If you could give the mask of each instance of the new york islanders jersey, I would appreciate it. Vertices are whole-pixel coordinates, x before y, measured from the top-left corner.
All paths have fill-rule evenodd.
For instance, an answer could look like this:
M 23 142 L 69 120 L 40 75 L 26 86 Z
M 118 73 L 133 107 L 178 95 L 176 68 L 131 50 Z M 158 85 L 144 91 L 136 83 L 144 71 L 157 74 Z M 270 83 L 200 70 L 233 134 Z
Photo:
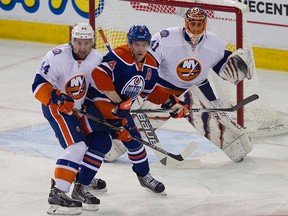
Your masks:
M 50 101 L 50 95 L 53 88 L 57 89 L 73 98 L 75 103 L 74 107 L 80 109 L 83 103 L 89 87 L 91 83 L 91 73 L 95 67 L 96 67 L 100 64 L 102 60 L 102 56 L 94 49 L 92 49 L 88 56 L 83 60 L 77 60 L 74 58 L 71 45 L 65 44 L 57 47 L 51 50 L 46 54 L 41 63 L 40 68 L 36 75 L 32 88 L 35 97 L 45 105 L 49 105 Z
M 160 79 L 159 83 L 163 86 L 171 89 L 176 88 L 184 90 L 188 89 L 192 85 L 196 85 L 201 83 L 207 79 L 209 69 L 214 67 L 216 65 L 223 59 L 225 52 L 225 43 L 212 33 L 207 31 L 200 42 L 193 51 L 190 43 L 185 40 L 185 29 L 182 27 L 175 27 L 173 28 L 169 28 L 155 34 L 152 38 L 151 49 L 148 51 L 153 55 L 160 65 L 158 70 Z

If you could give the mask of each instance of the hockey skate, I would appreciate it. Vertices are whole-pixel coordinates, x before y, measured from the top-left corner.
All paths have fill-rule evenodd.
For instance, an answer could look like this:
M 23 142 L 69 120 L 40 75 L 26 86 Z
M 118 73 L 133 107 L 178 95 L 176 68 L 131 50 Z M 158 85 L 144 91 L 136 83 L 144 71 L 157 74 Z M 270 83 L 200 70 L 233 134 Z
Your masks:
M 133 168 L 134 171 L 137 175 L 139 181 L 142 187 L 144 187 L 146 190 L 151 191 L 157 194 L 165 196 L 167 195 L 165 191 L 165 187 L 164 184 L 158 181 L 152 177 L 150 173 L 146 174 L 148 175 L 142 176 L 138 175 Z
M 104 180 L 96 178 L 94 178 L 88 186 L 88 187 L 90 190 L 90 192 L 106 192 L 108 191 L 106 187 L 106 182 Z
M 48 203 L 50 204 L 50 208 L 48 209 L 47 214 L 54 215 L 79 215 L 83 212 L 81 210 L 82 204 L 80 201 L 74 200 L 69 197 L 62 191 L 57 188 L 55 188 L 55 182 L 52 178 L 51 183 L 51 188 L 48 199 Z
M 100 200 L 93 195 L 89 192 L 88 191 L 88 186 L 80 184 L 79 182 L 75 182 L 74 189 L 73 189 L 71 197 L 76 200 L 78 200 L 82 202 L 82 210 L 93 211 L 97 211 L 99 208 Z

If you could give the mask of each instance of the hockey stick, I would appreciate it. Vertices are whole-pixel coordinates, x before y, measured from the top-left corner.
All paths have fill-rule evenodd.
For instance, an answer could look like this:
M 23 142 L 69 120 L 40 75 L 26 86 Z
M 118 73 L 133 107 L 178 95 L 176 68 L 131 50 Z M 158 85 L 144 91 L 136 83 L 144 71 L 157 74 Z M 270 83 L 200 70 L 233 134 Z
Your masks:
M 146 136 L 150 144 L 158 147 L 161 148 L 161 145 L 157 136 L 153 129 L 152 131 L 151 129 L 152 127 L 150 122 L 146 115 L 142 118 L 137 115 L 137 117 Z M 172 165 L 176 166 L 181 164 L 181 168 L 198 168 L 201 166 L 200 161 L 201 160 L 193 161 L 195 163 L 189 163 L 189 165 L 185 159 L 185 161 L 181 161 L 174 158 L 176 160 L 169 160 L 167 156 L 165 157 L 157 152 L 159 152 L 159 151 L 155 149 L 156 156 L 157 156 L 160 162 L 164 165 L 172 166 Z M 101 27 L 97 29 L 108 51 L 112 51 L 112 49 Z M 196 146 L 195 142 L 193 146 L 193 144 L 189 144 L 185 150 L 181 154 L 182 156 L 183 154 L 182 159 L 185 154 L 185 157 L 195 150 Z M 144 115 L 142 114 L 138 113 L 140 114 L 138 115 Z M 141 122 L 140 118 L 141 119 L 143 120 Z M 148 131 L 146 130 L 151 130 L 150 131 L 151 132 Z M 174 157 L 169 157 L 172 158 Z
M 191 107 L 190 112 L 233 112 L 237 110 L 245 105 L 258 99 L 260 97 L 256 94 L 254 94 L 244 99 L 238 103 L 234 106 L 230 108 L 192 108 Z M 144 113 L 142 112 L 149 113 L 165 112 L 169 112 L 172 110 L 156 109 L 140 109 L 136 110 L 131 110 L 132 113 Z
M 193 159 L 195 160 L 189 159 L 190 160 L 185 159 L 182 161 L 173 160 L 173 158 L 168 157 L 158 153 L 159 152 L 155 151 L 154 152 L 159 161 L 164 165 L 168 167 L 173 167 L 189 169 L 196 168 L 200 168 L 201 166 L 201 161 L 199 160 Z M 145 113 L 137 113 L 136 116 L 147 138 L 149 142 L 150 143 L 155 145 L 159 147 L 161 147 L 161 145 L 152 125 L 149 119 Z M 194 141 L 188 144 L 188 145 L 180 155 L 184 158 L 191 154 L 196 149 L 197 145 Z
M 146 141 L 141 139 L 141 138 L 134 136 L 131 135 L 132 139 L 141 143 L 157 151 L 161 152 L 161 153 L 173 158 L 179 161 L 183 161 L 184 160 L 182 156 L 180 154 L 178 155 L 173 154 L 155 145 L 151 144 L 150 143 Z M 113 130 L 117 131 L 121 131 L 124 130 L 111 124 L 94 116 L 90 115 L 90 114 L 76 108 L 73 108 L 73 111 L 80 113 L 90 119 L 96 122 L 107 126 Z
M 100 27 L 97 29 L 105 45 L 108 50 L 108 51 L 112 51 L 112 50 L 108 41 L 101 27 Z

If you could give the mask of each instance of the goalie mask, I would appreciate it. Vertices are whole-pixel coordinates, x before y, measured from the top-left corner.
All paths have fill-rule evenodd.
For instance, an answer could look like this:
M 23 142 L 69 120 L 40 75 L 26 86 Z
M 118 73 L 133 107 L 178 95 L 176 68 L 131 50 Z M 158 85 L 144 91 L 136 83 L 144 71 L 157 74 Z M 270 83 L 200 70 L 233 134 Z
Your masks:
M 202 9 L 198 7 L 193 7 L 195 8 L 188 9 L 185 14 L 184 16 L 186 32 L 189 36 L 193 45 L 197 45 L 198 44 L 201 37 L 205 32 L 206 28 L 207 20 L 207 13 Z

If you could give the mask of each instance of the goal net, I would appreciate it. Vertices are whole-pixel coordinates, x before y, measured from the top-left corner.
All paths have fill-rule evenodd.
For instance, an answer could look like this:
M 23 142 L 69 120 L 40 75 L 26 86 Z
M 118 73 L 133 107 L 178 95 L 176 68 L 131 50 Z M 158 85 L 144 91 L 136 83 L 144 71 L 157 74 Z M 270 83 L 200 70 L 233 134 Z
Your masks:
M 97 10 L 92 12 L 94 16 L 90 18 L 90 22 L 95 17 L 96 28 L 102 28 L 112 48 L 125 44 L 127 41 L 126 35 L 129 29 L 133 25 L 146 25 L 153 34 L 163 29 L 178 26 L 184 26 L 184 21 L 183 16 L 187 8 L 198 6 L 206 10 L 208 17 L 207 29 L 222 38 L 227 44 L 227 49 L 233 52 L 238 48 L 242 47 L 252 51 L 252 47 L 249 38 L 247 28 L 247 21 L 246 17 L 249 9 L 245 4 L 230 0 L 205 0 L 167 1 L 159 0 L 159 1 L 145 0 L 139 1 L 104 0 L 98 1 L 99 5 L 96 5 Z M 220 78 L 212 72 L 209 73 L 209 79 L 216 93 L 224 102 L 224 106 L 228 107 L 235 104 L 238 96 L 238 100 L 249 96 L 256 93 L 261 97 L 258 100 L 248 105 L 241 111 L 231 117 L 238 118 L 238 122 L 244 126 L 251 137 L 268 136 L 283 134 L 288 132 L 288 121 L 287 114 L 274 110 L 269 104 L 265 96 L 260 90 L 256 69 L 254 69 L 254 77 L 250 80 L 244 80 L 238 87 Z M 107 50 L 99 34 L 96 29 L 96 46 L 98 50 L 105 54 Z

